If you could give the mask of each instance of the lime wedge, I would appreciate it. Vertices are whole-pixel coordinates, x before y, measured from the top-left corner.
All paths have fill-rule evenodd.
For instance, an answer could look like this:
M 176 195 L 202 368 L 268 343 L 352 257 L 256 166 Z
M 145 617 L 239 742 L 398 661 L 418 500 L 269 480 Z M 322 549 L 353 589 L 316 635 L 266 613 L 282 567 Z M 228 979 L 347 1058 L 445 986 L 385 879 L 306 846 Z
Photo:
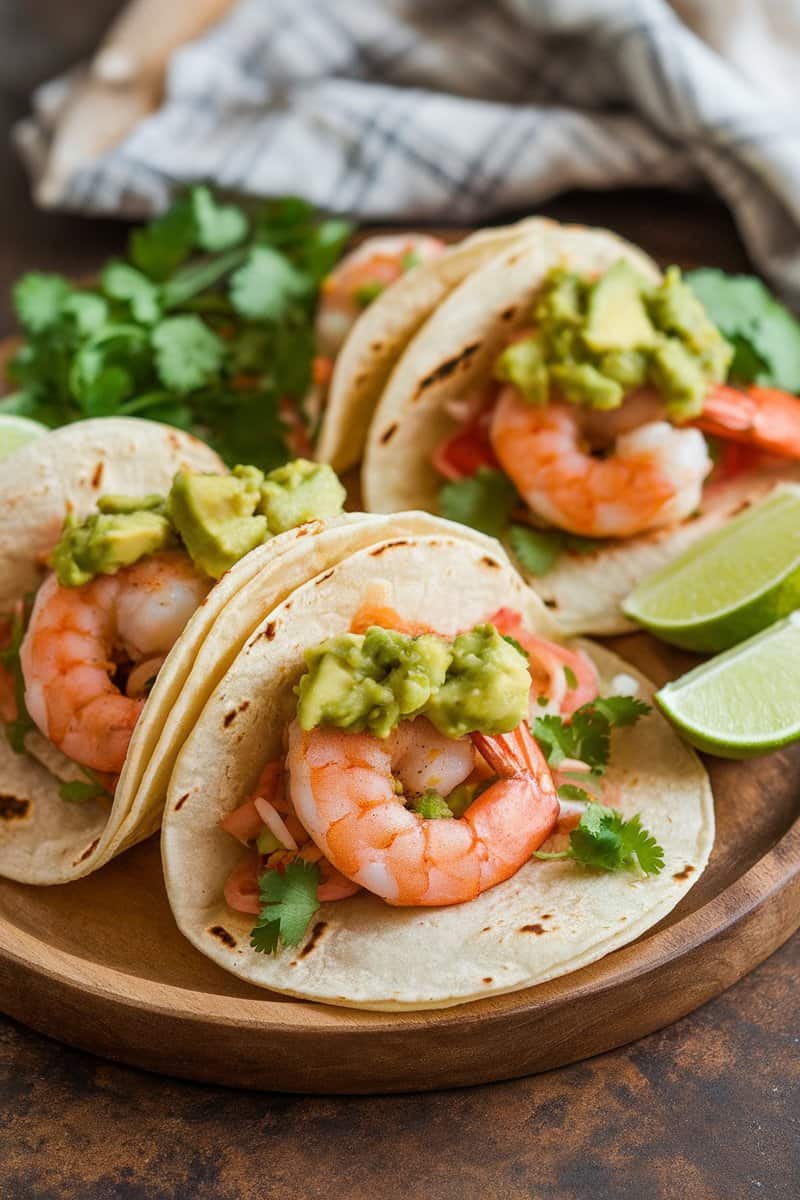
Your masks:
M 48 432 L 48 427 L 35 420 L 14 414 L 6 414 L 0 413 L 0 461 L 4 460 L 26 443 Z
M 622 607 L 625 614 L 663 640 L 693 651 L 715 652 L 729 648 L 756 633 L 800 606 L 800 486 L 784 484 L 720 529 L 702 539 L 642 583 L 628 596 Z
M 800 614 L 799 610 L 784 620 L 663 687 L 655 696 L 658 706 L 690 743 L 699 749 L 725 758 L 749 758 L 769 751 L 800 737 Z

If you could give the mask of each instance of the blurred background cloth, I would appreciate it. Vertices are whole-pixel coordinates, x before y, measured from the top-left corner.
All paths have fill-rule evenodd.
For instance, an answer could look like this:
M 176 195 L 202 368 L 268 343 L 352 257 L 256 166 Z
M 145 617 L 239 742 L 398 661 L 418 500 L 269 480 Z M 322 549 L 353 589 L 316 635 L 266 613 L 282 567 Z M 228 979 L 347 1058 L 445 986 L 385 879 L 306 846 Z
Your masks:
M 755 262 L 789 300 L 800 306 L 800 4 L 795 0 L 453 0 L 243 0 L 231 6 L 217 1 L 223 19 L 171 56 L 157 101 L 148 98 L 123 141 L 87 163 L 85 144 L 71 164 L 68 145 L 54 162 L 53 131 L 87 74 L 85 67 L 44 85 L 35 92 L 32 116 L 17 127 L 16 142 L 31 171 L 40 203 L 88 212 L 138 216 L 162 210 L 176 186 L 201 179 L 256 196 L 298 193 L 326 209 L 368 219 L 465 223 L 528 210 L 567 187 L 710 186 L 728 203 Z M 131 83 L 131 64 L 106 57 L 102 72 L 106 92 Z M 95 127 L 100 131 L 114 104 L 98 102 Z

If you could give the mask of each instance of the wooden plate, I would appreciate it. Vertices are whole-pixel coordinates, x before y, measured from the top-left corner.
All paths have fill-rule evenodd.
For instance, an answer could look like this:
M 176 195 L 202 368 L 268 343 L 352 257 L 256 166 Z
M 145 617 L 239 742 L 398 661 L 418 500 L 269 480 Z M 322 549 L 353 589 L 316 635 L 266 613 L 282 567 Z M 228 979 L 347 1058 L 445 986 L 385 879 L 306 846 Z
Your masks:
M 0 1009 L 41 1032 L 101 1055 L 163 1073 L 237 1086 L 289 1091 L 348 1092 L 418 1090 L 478 1083 L 542 1071 L 618 1046 L 670 1023 L 721 992 L 764 959 L 800 925 L 800 745 L 792 749 L 747 764 L 709 760 L 717 813 L 717 840 L 708 869 L 672 914 L 637 942 L 576 973 L 538 987 L 436 1013 L 392 1014 L 359 1012 L 288 1000 L 241 983 L 198 954 L 174 927 L 162 883 L 157 839 L 152 839 L 85 880 L 58 888 L 38 889 L 0 880 Z M 660 682 L 684 670 L 691 660 L 642 635 L 615 640 L 615 648 Z
M 421 1090 L 480 1083 L 544 1071 L 619 1046 L 669 1024 L 725 990 L 779 947 L 800 925 L 800 744 L 788 750 L 746 764 L 707 759 L 715 798 L 718 835 L 708 868 L 676 909 L 638 941 L 577 972 L 538 987 L 442 1011 L 416 1014 L 367 1013 L 296 1001 L 256 989 L 221 971 L 184 940 L 174 925 L 162 881 L 157 837 L 134 849 L 87 879 L 57 888 L 31 888 L 0 879 L 0 1010 L 41 1032 L 97 1054 L 157 1072 L 234 1086 L 290 1091 L 344 1093 Z M 661 684 L 698 661 L 642 635 L 613 639 L 612 647 Z M 2 369 L 15 340 L 0 341 L 0 392 Z

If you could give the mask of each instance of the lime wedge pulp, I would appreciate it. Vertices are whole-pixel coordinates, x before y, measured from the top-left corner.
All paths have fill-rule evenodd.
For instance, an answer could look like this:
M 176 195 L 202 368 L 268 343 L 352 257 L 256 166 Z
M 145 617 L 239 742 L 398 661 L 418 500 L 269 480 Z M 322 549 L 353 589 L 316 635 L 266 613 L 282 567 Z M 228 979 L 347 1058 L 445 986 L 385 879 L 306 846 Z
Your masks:
M 665 641 L 694 651 L 715 652 L 728 648 L 748 638 L 800 606 L 800 485 L 781 484 L 767 497 L 698 542 L 641 583 L 622 604 L 626 615 Z
M 6 414 L 0 413 L 0 461 L 4 460 L 26 443 L 48 432 L 47 426 L 29 418 L 13 414 Z
M 656 701 L 661 710 L 691 744 L 700 749 L 725 758 L 747 758 L 765 753 L 800 737 L 800 614 L 799 610 L 761 633 L 689 672 L 656 693 Z

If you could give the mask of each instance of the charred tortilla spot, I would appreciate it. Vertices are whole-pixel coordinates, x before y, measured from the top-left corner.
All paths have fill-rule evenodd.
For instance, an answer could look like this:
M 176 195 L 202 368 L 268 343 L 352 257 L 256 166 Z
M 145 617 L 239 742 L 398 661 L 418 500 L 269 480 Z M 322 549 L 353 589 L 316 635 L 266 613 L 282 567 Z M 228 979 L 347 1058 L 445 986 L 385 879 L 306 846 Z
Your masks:
M 490 568 L 499 569 L 500 565 L 497 561 L 488 556 L 483 556 L 481 560 L 482 564 L 483 564 Z
M 532 933 L 538 935 L 542 934 L 546 932 L 545 928 L 539 923 L 532 924 L 527 924 L 519 928 L 519 932 L 524 933 Z
M 174 811 L 177 811 L 181 809 L 189 797 L 190 793 L 186 793 L 181 796 L 175 804 Z
M 677 881 L 682 881 L 688 879 L 691 874 L 693 873 L 694 869 L 693 865 L 687 864 L 682 871 L 673 874 L 673 879 Z
M 98 836 L 83 852 L 73 864 L 75 866 L 84 861 L 93 854 L 100 841 Z
M 92 477 L 92 486 L 96 489 L 100 487 L 102 482 L 104 471 L 104 464 L 102 461 L 98 461 Z
M 493 977 L 488 976 L 490 977 L 484 977 L 483 979 L 483 983 L 486 984 L 491 984 L 493 981 Z
M 493 928 L 490 926 L 486 926 L 480 931 L 483 932 L 487 932 L 491 930 Z
M 505 321 L 509 321 L 513 319 L 517 311 L 515 306 L 511 306 L 503 311 L 500 315 L 501 320 Z
M 546 920 L 551 919 L 552 915 L 553 914 L 547 913 L 541 915 L 541 920 Z
M 245 711 L 249 708 L 250 702 L 249 700 L 245 700 L 240 703 L 236 709 L 229 712 L 224 718 L 223 723 L 225 728 L 229 727 L 238 715 Z
M 232 949 L 236 947 L 236 943 L 235 939 L 229 931 L 220 925 L 215 925 L 209 929 L 209 933 L 218 938 L 223 944 Z
M 334 570 L 331 569 L 319 577 L 315 581 L 315 586 L 319 586 L 328 579 L 334 574 Z
M 263 631 L 263 636 L 269 641 L 274 639 L 276 632 L 276 622 L 270 620 Z
M 312 952 L 319 941 L 327 926 L 327 921 L 321 920 L 315 923 L 308 941 L 301 951 L 298 957 L 302 959 Z
M 388 443 L 397 431 L 398 427 L 398 423 L 393 423 L 386 429 L 380 437 L 380 442 L 384 445 Z
M 383 348 L 383 344 L 382 340 L 376 340 L 371 343 L 371 350 L 375 352 L 380 352 Z
M 543 602 L 545 606 L 549 609 L 558 609 L 558 604 L 556 600 L 551 598 L 543 598 Z
M 412 400 L 417 401 L 429 387 L 449 377 L 455 372 L 468 364 L 480 347 L 480 343 L 474 343 L 467 346 L 458 354 L 442 363 L 422 379 Z
M 398 547 L 404 546 L 409 544 L 407 540 L 403 539 L 385 543 L 368 552 L 370 557 L 377 557 L 383 554 L 387 550 Z
M 0 820 L 7 820 L 20 819 L 26 816 L 31 804 L 29 799 L 17 797 L 10 794 L 2 794 L 0 797 Z

